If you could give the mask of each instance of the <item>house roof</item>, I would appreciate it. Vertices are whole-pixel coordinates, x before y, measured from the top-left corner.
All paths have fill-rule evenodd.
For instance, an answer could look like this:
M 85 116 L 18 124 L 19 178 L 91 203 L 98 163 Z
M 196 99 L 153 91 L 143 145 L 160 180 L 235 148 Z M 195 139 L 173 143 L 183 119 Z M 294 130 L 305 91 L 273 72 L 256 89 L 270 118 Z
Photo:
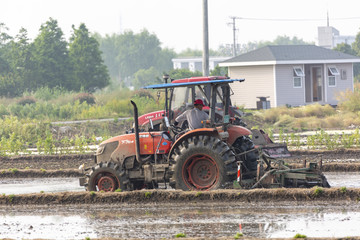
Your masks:
M 290 64 L 322 63 L 343 63 L 360 62 L 360 58 L 355 56 L 336 51 L 313 45 L 269 45 L 241 55 L 235 57 L 222 62 L 219 66 L 236 66 L 257 65 Z

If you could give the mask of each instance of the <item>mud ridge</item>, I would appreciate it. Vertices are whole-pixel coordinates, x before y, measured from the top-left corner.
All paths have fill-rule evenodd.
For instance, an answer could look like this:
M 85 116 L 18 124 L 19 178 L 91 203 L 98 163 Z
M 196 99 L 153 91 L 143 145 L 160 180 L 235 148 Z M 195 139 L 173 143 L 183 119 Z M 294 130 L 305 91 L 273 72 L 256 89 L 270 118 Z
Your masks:
M 79 170 L 75 169 L 53 170 L 49 170 L 41 169 L 43 170 L 35 169 L 13 169 L 4 169 L 0 170 L 0 177 L 5 178 L 36 178 L 67 177 L 82 177 L 83 175 Z M 322 165 L 322 172 L 360 172 L 360 163 L 327 163 Z M 288 166 L 291 168 L 301 168 L 304 166 L 301 164 L 289 164 Z
M 72 169 L 70 170 L 36 170 L 32 169 L 26 170 L 17 170 L 12 169 L 8 170 L 4 170 L 0 171 L 0 177 L 3 178 L 46 178 L 65 177 L 63 178 L 72 177 L 80 177 L 84 175 L 77 170 Z
M 220 190 L 199 192 L 171 190 L 144 190 L 128 192 L 113 192 L 109 193 L 91 192 L 72 192 L 50 193 L 23 194 L 19 195 L 13 194 L 0 196 L 0 205 L 29 205 L 60 204 L 84 204 L 105 203 L 109 204 L 122 203 L 155 203 L 168 202 L 172 203 L 177 202 L 213 202 L 252 202 L 275 201 L 353 201 L 360 201 L 360 189 L 352 189 L 334 188 L 326 189 L 322 188 L 302 189 L 288 189 L 283 188 L 279 189 L 265 189 L 243 190 Z
M 360 163 L 325 163 L 327 164 L 323 164 L 321 170 L 324 172 L 356 172 L 360 171 Z M 288 166 L 291 168 L 295 169 L 296 168 L 301 168 L 305 166 L 302 164 L 289 164 Z M 307 167 L 309 167 L 308 164 Z

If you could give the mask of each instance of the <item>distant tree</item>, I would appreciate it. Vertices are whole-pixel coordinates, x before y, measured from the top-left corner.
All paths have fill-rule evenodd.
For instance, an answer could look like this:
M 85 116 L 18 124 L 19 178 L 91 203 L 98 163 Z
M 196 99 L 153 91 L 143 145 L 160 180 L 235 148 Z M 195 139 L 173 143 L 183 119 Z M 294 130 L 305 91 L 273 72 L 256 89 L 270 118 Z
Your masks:
M 210 75 L 213 76 L 224 76 L 228 74 L 228 69 L 229 68 L 225 67 L 216 66 L 211 72 L 210 70 Z
M 173 69 L 167 74 L 169 75 L 171 79 L 177 79 L 188 78 L 193 77 L 202 76 L 202 73 L 199 71 L 193 72 L 187 69 Z
M 356 36 L 355 41 L 352 45 L 353 50 L 355 51 L 357 56 L 360 56 L 360 32 L 358 32 Z
M 148 68 L 150 69 L 141 69 L 137 72 L 134 75 L 133 84 L 136 89 L 137 89 L 144 86 L 154 84 L 162 83 L 161 77 L 162 75 L 153 67 Z
M 315 44 L 312 42 L 306 42 L 302 39 L 300 39 L 295 36 L 291 38 L 285 35 L 283 36 L 277 36 L 277 38 L 272 41 L 249 42 L 246 44 L 241 45 L 240 49 L 238 49 L 238 54 L 240 54 L 248 52 L 265 46 L 270 45 L 304 45 Z
M 36 64 L 34 67 L 35 74 L 34 79 L 33 86 L 29 86 L 33 89 L 46 86 L 53 88 L 59 86 L 69 89 L 72 89 L 72 83 L 70 79 L 72 69 L 69 60 L 67 45 L 68 45 L 64 38 L 62 30 L 60 29 L 56 20 L 50 18 L 46 23 L 41 25 L 39 34 L 34 41 L 32 50 L 34 59 Z
M 203 50 L 194 49 L 186 48 L 188 49 L 184 50 L 177 54 L 177 57 L 202 57 Z M 209 56 L 225 56 L 221 53 L 223 52 L 218 50 L 209 49 Z
M 137 34 L 131 31 L 128 31 L 122 34 L 107 35 L 103 38 L 98 34 L 94 34 L 100 43 L 100 49 L 103 53 L 104 62 L 108 67 L 111 78 L 123 81 L 132 79 L 134 74 L 141 69 L 148 69 L 153 66 L 158 72 L 168 71 L 173 68 L 171 60 L 176 54 L 172 49 L 162 49 L 160 41 L 155 34 L 150 34 L 147 30 L 143 30 Z M 129 81 L 130 85 L 131 81 Z
M 344 43 L 340 43 L 342 44 L 337 44 L 337 45 L 333 50 L 348 54 L 356 56 L 357 54 L 355 50 L 351 47 L 351 45 Z
M 184 50 L 179 53 L 178 53 L 177 57 L 201 57 L 202 55 L 202 51 L 203 50 L 193 49 L 188 48 Z
M 9 30 L 4 23 L 0 23 L 0 74 L 6 74 L 10 71 L 10 67 L 8 63 L 6 55 L 8 50 L 8 45 L 9 41 L 13 38 L 11 36 L 7 34 L 8 29 Z
M 119 55 L 120 35 L 117 34 L 107 35 L 103 38 L 100 34 L 96 33 L 92 35 L 99 43 L 99 48 L 102 53 L 102 57 L 104 61 L 104 63 L 107 67 L 111 78 L 113 79 L 117 79 L 119 78 L 120 70 L 119 66 L 120 66 L 118 55 Z
M 73 33 L 70 39 L 69 48 L 69 54 L 70 60 L 72 67 L 73 73 L 73 77 L 72 81 L 73 83 L 71 88 L 75 90 L 79 90 L 82 88 L 87 91 L 91 91 L 97 88 L 102 88 L 108 85 L 110 79 L 107 68 L 104 64 L 101 55 L 99 48 L 99 44 L 95 38 L 90 36 L 90 34 L 88 30 L 84 24 L 80 24 L 79 28 L 77 29 L 72 25 Z

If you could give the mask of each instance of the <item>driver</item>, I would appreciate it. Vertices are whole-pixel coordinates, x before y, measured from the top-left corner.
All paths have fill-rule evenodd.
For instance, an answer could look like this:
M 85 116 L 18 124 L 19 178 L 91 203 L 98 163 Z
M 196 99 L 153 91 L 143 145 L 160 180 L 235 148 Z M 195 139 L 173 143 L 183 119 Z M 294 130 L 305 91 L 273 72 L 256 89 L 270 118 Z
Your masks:
M 180 115 L 175 119 L 174 125 L 176 126 L 180 122 L 187 120 L 190 131 L 191 130 L 204 127 L 202 126 L 204 125 L 200 122 L 209 118 L 208 114 L 201 110 L 203 109 L 204 105 L 203 101 L 200 99 L 198 99 L 194 101 L 194 108 L 186 111 Z

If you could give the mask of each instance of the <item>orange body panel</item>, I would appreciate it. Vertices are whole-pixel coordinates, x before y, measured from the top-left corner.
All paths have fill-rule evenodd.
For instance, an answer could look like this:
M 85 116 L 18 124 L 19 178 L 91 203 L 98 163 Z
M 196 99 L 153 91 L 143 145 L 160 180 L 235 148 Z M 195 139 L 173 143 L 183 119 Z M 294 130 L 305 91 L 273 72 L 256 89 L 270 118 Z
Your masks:
M 164 154 L 168 153 L 170 148 L 171 148 L 172 142 L 163 138 L 161 140 L 162 132 L 142 132 L 139 133 L 140 149 L 140 155 L 154 155 L 160 141 L 161 141 L 157 154 Z M 135 139 L 135 134 L 134 133 L 130 134 L 127 134 L 114 137 L 107 140 L 102 143 L 103 144 L 112 142 L 117 141 L 119 142 L 118 146 L 114 152 L 113 151 L 112 157 L 119 159 L 123 159 L 127 157 L 136 155 L 136 151 L 135 146 L 136 146 Z
M 232 145 L 238 137 L 242 136 L 246 136 L 251 135 L 251 131 L 248 129 L 244 127 L 236 125 L 229 125 L 228 130 L 227 128 L 229 135 L 229 139 L 228 137 L 227 143 L 230 145 Z

